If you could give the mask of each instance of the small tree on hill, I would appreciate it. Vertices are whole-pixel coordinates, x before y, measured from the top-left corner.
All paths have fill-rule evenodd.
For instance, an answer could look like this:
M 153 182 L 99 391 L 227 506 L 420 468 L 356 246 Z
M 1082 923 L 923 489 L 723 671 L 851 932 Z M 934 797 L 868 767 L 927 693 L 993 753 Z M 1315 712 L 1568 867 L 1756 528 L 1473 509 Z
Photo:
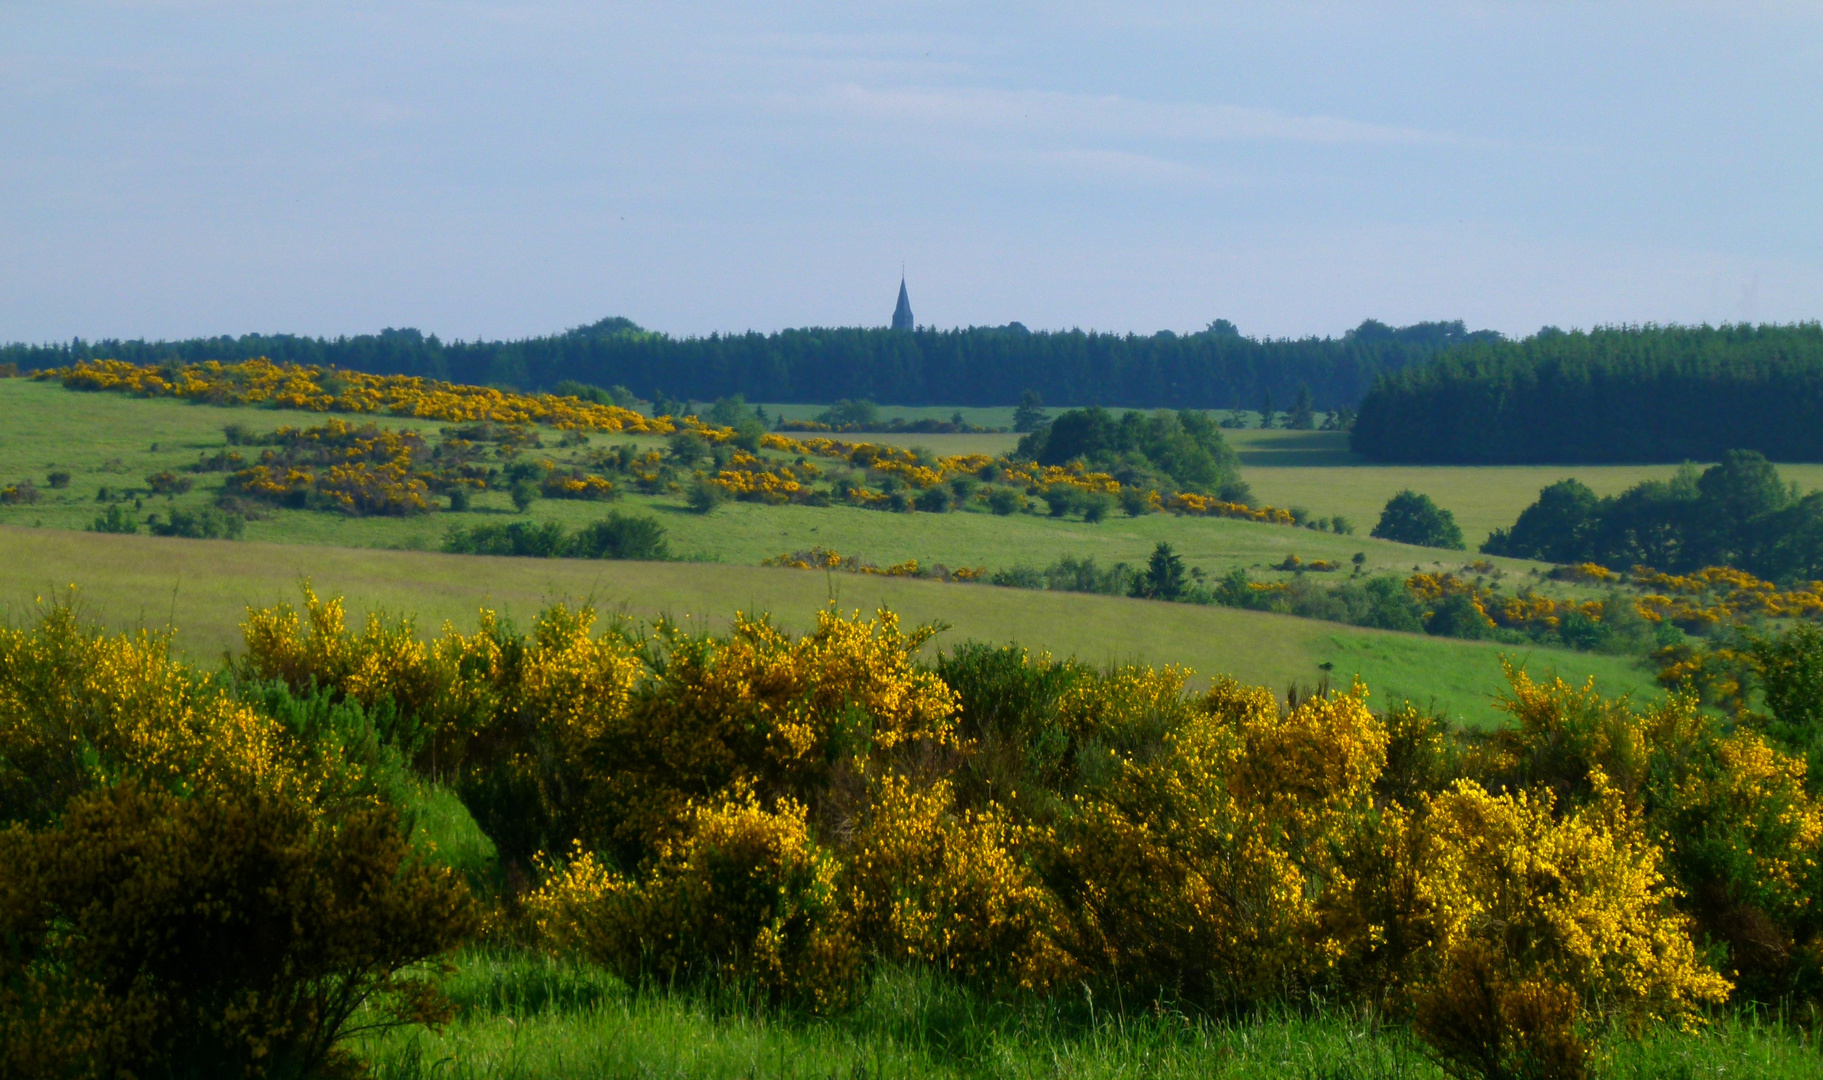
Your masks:
M 1168 542 L 1160 541 L 1149 559 L 1146 571 L 1134 582 L 1132 594 L 1137 597 L 1167 600 L 1176 600 L 1184 593 L 1186 586 L 1186 571 L 1181 557 L 1176 553 Z
M 1260 428 L 1265 429 L 1274 428 L 1275 406 L 1271 391 L 1265 391 L 1261 406 L 1261 419 Z
M 1046 420 L 1041 396 L 1034 390 L 1029 389 L 1023 392 L 1019 406 L 1015 410 L 1013 416 L 1013 428 L 1015 432 L 1028 433 L 1037 429 Z
M 1460 550 L 1464 548 L 1463 535 L 1451 512 L 1437 506 L 1430 497 L 1407 489 L 1393 496 L 1386 505 L 1379 521 L 1371 533 L 1373 537 L 1422 546 Z
M 1295 430 L 1310 430 L 1314 428 L 1314 399 L 1308 384 L 1300 384 L 1293 406 L 1288 416 L 1286 427 Z

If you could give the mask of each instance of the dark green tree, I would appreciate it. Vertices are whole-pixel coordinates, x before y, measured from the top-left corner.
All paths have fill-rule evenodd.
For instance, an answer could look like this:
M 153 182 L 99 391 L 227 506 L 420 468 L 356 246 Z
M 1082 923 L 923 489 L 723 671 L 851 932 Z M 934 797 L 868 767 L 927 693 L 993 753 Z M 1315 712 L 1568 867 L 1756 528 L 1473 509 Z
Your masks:
M 1464 548 L 1463 535 L 1451 512 L 1437 506 L 1430 497 L 1407 489 L 1398 493 L 1388 501 L 1371 535 L 1378 538 L 1422 546 L 1460 550 Z
M 1310 430 L 1314 428 L 1314 398 L 1308 384 L 1302 382 L 1298 388 L 1297 395 L 1286 422 L 1286 427 L 1293 430 Z
M 1177 600 L 1185 593 L 1187 574 L 1181 557 L 1174 550 L 1168 542 L 1159 541 L 1149 559 L 1146 571 L 1133 583 L 1132 595 L 1137 597 L 1166 600 Z
M 1021 433 L 1028 433 L 1036 430 L 1045 422 L 1045 415 L 1042 396 L 1036 390 L 1026 389 L 1021 394 L 1019 404 L 1013 413 L 1013 431 Z
M 1805 755 L 1812 764 L 1810 784 L 1814 790 L 1821 786 L 1816 766 L 1823 763 L 1823 628 L 1802 622 L 1781 634 L 1752 639 L 1750 650 L 1769 716 L 1761 718 L 1768 735 L 1791 751 Z
M 1535 503 L 1523 511 L 1512 529 L 1496 529 L 1480 547 L 1483 553 L 1563 563 L 1574 562 L 1587 557 L 1589 546 L 1600 523 L 1600 501 L 1592 490 L 1578 480 L 1565 478 L 1543 489 Z

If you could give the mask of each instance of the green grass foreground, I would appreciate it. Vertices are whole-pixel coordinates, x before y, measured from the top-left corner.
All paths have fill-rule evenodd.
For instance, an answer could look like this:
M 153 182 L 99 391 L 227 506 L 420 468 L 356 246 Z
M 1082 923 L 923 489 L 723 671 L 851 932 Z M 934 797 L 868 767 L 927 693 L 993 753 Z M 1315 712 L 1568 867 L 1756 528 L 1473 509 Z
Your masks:
M 1500 658 L 1511 657 L 1537 676 L 1555 672 L 1576 683 L 1593 676 L 1604 695 L 1657 696 L 1651 673 L 1629 658 L 1361 629 L 1283 615 L 1116 597 L 874 576 L 733 565 L 528 559 L 246 542 L 189 540 L 0 526 L 0 618 L 16 626 L 34 619 L 36 606 L 73 586 L 83 612 L 113 629 L 173 627 L 179 649 L 207 663 L 238 646 L 246 608 L 295 600 L 297 581 L 309 578 L 324 595 L 344 595 L 355 621 L 374 610 L 414 613 L 420 634 L 435 634 L 446 619 L 468 629 L 483 605 L 525 623 L 550 601 L 590 600 L 599 610 L 649 620 L 664 615 L 723 630 L 733 611 L 771 612 L 780 624 L 801 632 L 813 624 L 815 612 L 832 600 L 845 610 L 893 609 L 906 623 L 943 622 L 952 627 L 926 648 L 945 649 L 966 640 L 1009 642 L 1098 664 L 1134 661 L 1187 666 L 1201 677 L 1227 673 L 1246 683 L 1278 687 L 1365 679 L 1378 709 L 1406 700 L 1438 706 L 1462 724 L 1499 723 L 1493 703 L 1506 689 Z
M 1217 1077 L 1319 1080 L 1426 1080 L 1446 1076 L 1402 1028 L 1315 1004 L 1301 1012 L 1273 1012 L 1235 1019 L 1197 1017 L 1169 1008 L 1077 998 L 1038 1003 L 995 1002 L 922 974 L 890 970 L 877 974 L 853 1009 L 829 1018 L 795 1015 L 753 1006 L 734 998 L 675 991 L 635 991 L 599 969 L 524 952 L 472 951 L 461 956 L 448 988 L 459 1016 L 441 1032 L 402 1031 L 368 1039 L 359 1046 L 376 1080 L 687 1077 L 720 1080 L 896 1080 L 900 1078 L 1038 1078 Z M 1633 1037 L 1617 1031 L 1601 1041 L 1599 1076 L 1614 1078 L 1800 1078 L 1823 1074 L 1813 1036 L 1776 1019 L 1750 1014 L 1724 1014 L 1699 1033 L 1654 1029 Z

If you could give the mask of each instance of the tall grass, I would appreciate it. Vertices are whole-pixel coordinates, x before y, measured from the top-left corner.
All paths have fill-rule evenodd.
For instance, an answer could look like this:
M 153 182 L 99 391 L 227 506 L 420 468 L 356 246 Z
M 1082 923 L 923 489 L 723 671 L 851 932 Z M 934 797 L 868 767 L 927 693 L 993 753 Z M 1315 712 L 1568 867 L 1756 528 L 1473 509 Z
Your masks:
M 1298 1080 L 1420 1080 L 1445 1076 L 1401 1026 L 1377 1024 L 1375 1016 L 1311 1003 L 1302 1010 L 1277 1010 L 1235 1018 L 1197 1016 L 1161 1003 L 1108 1002 L 1081 996 L 1045 1002 L 996 1002 L 921 972 L 880 970 L 849 1012 L 823 1018 L 763 1008 L 734 993 L 632 987 L 590 965 L 513 950 L 475 950 L 464 955 L 448 987 L 459 1017 L 442 1032 L 394 1032 L 362 1046 L 376 1080 L 539 1080 L 562 1077 L 687 1077 L 708 1080 L 889 1080 L 930 1077 L 1005 1080 L 1113 1080 L 1131 1077 L 1286 1077 Z M 1654 1028 L 1636 1036 L 1614 1031 L 1601 1043 L 1598 1076 L 1618 1078 L 1790 1078 L 1823 1076 L 1823 1063 L 1812 1035 L 1781 1017 L 1745 1012 L 1724 1014 L 1699 1033 Z

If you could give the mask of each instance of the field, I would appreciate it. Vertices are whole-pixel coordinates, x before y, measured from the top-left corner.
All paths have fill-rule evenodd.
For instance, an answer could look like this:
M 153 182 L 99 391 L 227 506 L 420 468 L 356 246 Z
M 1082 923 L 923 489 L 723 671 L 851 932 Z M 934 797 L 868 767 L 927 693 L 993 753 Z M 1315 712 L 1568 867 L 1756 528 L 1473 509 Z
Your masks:
M 602 610 L 649 620 L 662 614 L 721 629 L 735 610 L 770 612 L 784 625 L 804 630 L 819 607 L 832 600 L 844 609 L 891 608 L 909 623 L 943 621 L 952 627 L 933 643 L 937 649 L 963 640 L 1016 641 L 1030 649 L 1102 663 L 1130 661 L 1183 665 L 1205 680 L 1217 672 L 1275 688 L 1362 676 L 1380 705 L 1405 699 L 1437 704 L 1462 721 L 1482 725 L 1498 719 L 1492 703 L 1504 685 L 1499 659 L 1508 654 L 1537 674 L 1555 671 L 1576 682 L 1594 675 L 1605 694 L 1655 695 L 1650 673 L 1628 659 L 1548 649 L 1520 650 L 1490 644 L 1351 628 L 1288 616 L 1112 597 L 751 566 L 520 559 L 245 542 L 187 540 L 0 527 L 0 613 L 13 625 L 28 620 L 38 597 L 52 598 L 73 583 L 81 607 L 117 628 L 174 626 L 178 647 L 206 663 L 237 644 L 245 606 L 297 600 L 297 582 L 308 578 L 324 595 L 345 594 L 354 615 L 373 610 L 415 613 L 424 632 L 434 632 L 445 619 L 469 629 L 480 606 L 490 606 L 524 623 L 546 602 L 588 600 Z
M 1408 484 L 1433 493 L 1445 507 L 1456 507 L 1470 539 L 1512 519 L 1551 478 L 1538 469 L 1391 469 L 1333 464 L 1338 434 L 1240 431 L 1230 433 L 1243 456 L 1246 477 L 1264 503 L 1350 517 L 1358 532 L 1351 536 L 1225 520 L 1153 515 L 1135 520 L 1118 515 L 1097 525 L 1024 513 L 1000 519 L 984 512 L 902 515 L 834 508 L 732 503 L 706 518 L 688 513 L 674 500 L 630 496 L 620 505 L 650 508 L 664 519 L 674 550 L 687 559 L 753 565 L 772 556 L 820 545 L 885 565 L 910 559 L 953 566 L 1045 565 L 1062 556 L 1093 557 L 1103 563 L 1142 563 L 1158 540 L 1170 541 L 1190 565 L 1216 575 L 1240 565 L 1263 577 L 1288 554 L 1345 563 L 1360 551 L 1366 572 L 1455 568 L 1465 558 L 1366 537 L 1386 497 Z M 185 467 L 201 454 L 225 448 L 222 426 L 239 421 L 258 430 L 310 423 L 308 414 L 74 393 L 50 383 L 0 379 L 0 484 L 32 477 L 41 489 L 50 469 L 71 471 L 71 485 L 30 506 L 0 506 L 0 524 L 84 529 L 99 511 L 93 495 L 101 486 L 136 486 L 151 472 Z M 434 550 L 451 524 L 505 519 L 513 513 L 504 493 L 479 497 L 472 512 L 407 518 L 352 518 L 286 509 L 248 526 L 248 539 L 304 544 Z M 1004 451 L 1017 439 L 1011 435 L 880 435 L 867 438 L 950 453 Z M 534 507 L 534 517 L 577 526 L 601 515 L 598 505 L 546 500 Z M 1653 471 L 1613 469 L 1590 481 L 1617 490 Z M 1492 562 L 1509 575 L 1531 574 L 1539 564 L 1498 558 Z M 169 505 L 207 505 L 211 494 L 201 486 Z M 434 439 L 438 423 L 388 419 L 388 425 L 418 428 Z M 1823 466 L 1789 472 L 1794 480 L 1823 483 Z M 1332 446 L 1330 450 L 1293 450 L 1313 442 Z M 595 435 L 596 444 L 628 440 Z M 148 510 L 168 503 L 149 499 Z
M 1503 687 L 1500 656 L 1579 680 L 1594 675 L 1607 693 L 1656 694 L 1648 672 L 1631 660 L 1546 649 L 1524 649 L 1356 629 L 1274 615 L 1092 596 L 759 568 L 762 559 L 819 545 L 884 565 L 910 560 L 953 567 L 1044 566 L 1065 555 L 1141 565 L 1157 541 L 1169 541 L 1191 566 L 1216 576 L 1238 565 L 1263 580 L 1289 555 L 1347 564 L 1358 551 L 1368 572 L 1457 569 L 1465 557 L 1366 538 L 1382 490 L 1421 480 L 1465 505 L 1521 507 L 1533 480 L 1502 486 L 1483 479 L 1526 470 L 1389 470 L 1335 464 L 1337 434 L 1246 430 L 1230 432 L 1248 463 L 1245 474 L 1265 500 L 1354 516 L 1355 536 L 1221 519 L 1117 515 L 1097 525 L 1030 514 L 893 514 L 849 508 L 729 503 L 707 517 L 687 512 L 673 500 L 632 495 L 615 505 L 649 510 L 662 520 L 682 564 L 637 564 L 469 558 L 431 554 L 453 523 L 518 520 L 503 493 L 485 493 L 471 511 L 405 518 L 363 517 L 284 509 L 247 525 L 248 542 L 233 544 L 77 533 L 98 513 L 97 489 L 137 485 L 151 472 L 181 467 L 225 446 L 222 426 L 239 421 L 257 430 L 312 422 L 309 414 L 71 392 L 51 383 L 0 379 L 0 483 L 67 469 L 73 480 L 33 505 L 0 507 L 1 540 L 0 599 L 15 620 L 32 597 L 75 583 L 83 603 L 114 625 L 175 623 L 180 648 L 214 656 L 234 642 L 242 607 L 292 596 L 301 577 L 348 596 L 353 607 L 416 612 L 429 629 L 447 618 L 465 626 L 484 602 L 523 618 L 547 598 L 582 598 L 647 619 L 666 613 L 716 624 L 737 609 L 763 610 L 800 627 L 826 601 L 867 609 L 886 604 L 913 621 L 944 621 L 955 627 L 939 641 L 1007 640 L 1100 663 L 1133 660 L 1184 665 L 1205 679 L 1216 672 L 1275 687 L 1361 675 L 1381 701 L 1432 701 L 1463 721 L 1484 724 L 1497 718 L 1490 704 Z M 1011 448 L 1013 435 L 904 436 L 941 453 Z M 540 500 L 530 516 L 575 527 L 601 516 L 600 504 Z M 208 479 L 184 496 L 145 499 L 146 508 L 209 504 Z M 1538 564 L 1492 559 L 1505 576 L 1534 578 Z M 436 437 L 436 422 L 387 420 Z
M 83 531 L 102 506 L 100 489 L 134 488 L 225 447 L 229 422 L 262 431 L 321 422 L 309 414 L 69 392 L 53 384 L 0 379 L 0 486 L 29 478 L 45 491 L 35 504 L 0 507 L 0 624 L 25 627 L 59 601 L 111 629 L 170 630 L 176 649 L 206 670 L 240 647 L 247 608 L 299 600 L 299 583 L 347 600 L 352 623 L 371 612 L 411 615 L 425 638 L 447 623 L 468 632 L 486 607 L 523 629 L 550 603 L 584 603 L 647 626 L 664 617 L 703 630 L 726 630 L 736 611 L 767 612 L 786 629 L 805 631 L 827 604 L 848 612 L 891 608 L 906 624 L 942 623 L 925 659 L 973 639 L 1109 665 L 1132 662 L 1188 668 L 1193 689 L 1221 674 L 1278 691 L 1363 680 L 1377 710 L 1409 700 L 1483 731 L 1502 724 L 1503 661 L 1636 699 L 1659 698 L 1649 667 L 1633 658 L 1388 632 L 1230 608 L 912 578 L 761 566 L 761 560 L 821 545 L 883 565 L 909 560 L 958 567 L 1043 566 L 1065 555 L 1138 565 L 1163 540 L 1208 576 L 1243 567 L 1257 580 L 1289 576 L 1272 568 L 1290 555 L 1349 564 L 1358 552 L 1366 573 L 1456 569 L 1562 592 L 1584 588 L 1544 582 L 1542 564 L 1502 559 L 1468 569 L 1471 556 L 1378 541 L 1365 536 L 1387 495 L 1409 485 L 1456 511 L 1471 542 L 1513 518 L 1561 469 L 1385 469 L 1357 463 L 1333 432 L 1230 431 L 1259 501 L 1353 519 L 1355 535 L 1215 518 L 1116 515 L 1099 523 L 973 510 L 937 514 L 736 502 L 696 515 L 669 497 L 630 495 L 611 505 L 660 518 L 679 562 L 480 557 L 435 552 L 451 526 L 530 519 L 577 527 L 601 517 L 605 505 L 540 499 L 523 515 L 497 490 L 480 495 L 471 510 L 393 519 L 282 509 L 249 523 L 244 541 L 189 540 Z M 1297 995 L 1237 1014 L 1063 992 L 999 997 L 875 955 L 853 1006 L 822 1014 L 756 1003 L 743 984 L 638 989 L 575 953 L 544 955 L 510 933 L 473 940 L 454 955 L 452 1024 L 362 1037 L 355 1048 L 378 1078 L 620 1076 L 765 1077 L 1441 1077 L 1447 1074 L 1404 1023 Z M 1713 1025 L 1694 1035 L 1657 1027 L 1590 1029 L 1601 1077 L 1817 1075 L 1816 1045 L 1805 1031 L 1732 1005 L 1711 1010 Z M 416 793 L 416 828 L 444 858 L 490 890 L 521 866 L 483 833 L 434 755 Z M 1008 450 L 1013 434 L 862 436 L 949 453 Z M 139 497 L 141 513 L 211 505 L 220 474 L 199 473 L 187 494 Z M 1576 470 L 1596 491 L 1611 492 L 1670 468 Z M 971 424 L 1006 424 L 1011 410 L 964 410 Z M 1823 467 L 1785 470 L 1804 487 L 1823 481 Z M 1340 719 L 1309 729 L 1321 741 L 1346 730 Z M 440 423 L 382 419 L 436 437 Z M 540 455 L 566 457 L 550 431 Z M 1321 742 L 1324 761 L 1350 744 Z M 69 472 L 68 486 L 48 487 L 52 472 Z

